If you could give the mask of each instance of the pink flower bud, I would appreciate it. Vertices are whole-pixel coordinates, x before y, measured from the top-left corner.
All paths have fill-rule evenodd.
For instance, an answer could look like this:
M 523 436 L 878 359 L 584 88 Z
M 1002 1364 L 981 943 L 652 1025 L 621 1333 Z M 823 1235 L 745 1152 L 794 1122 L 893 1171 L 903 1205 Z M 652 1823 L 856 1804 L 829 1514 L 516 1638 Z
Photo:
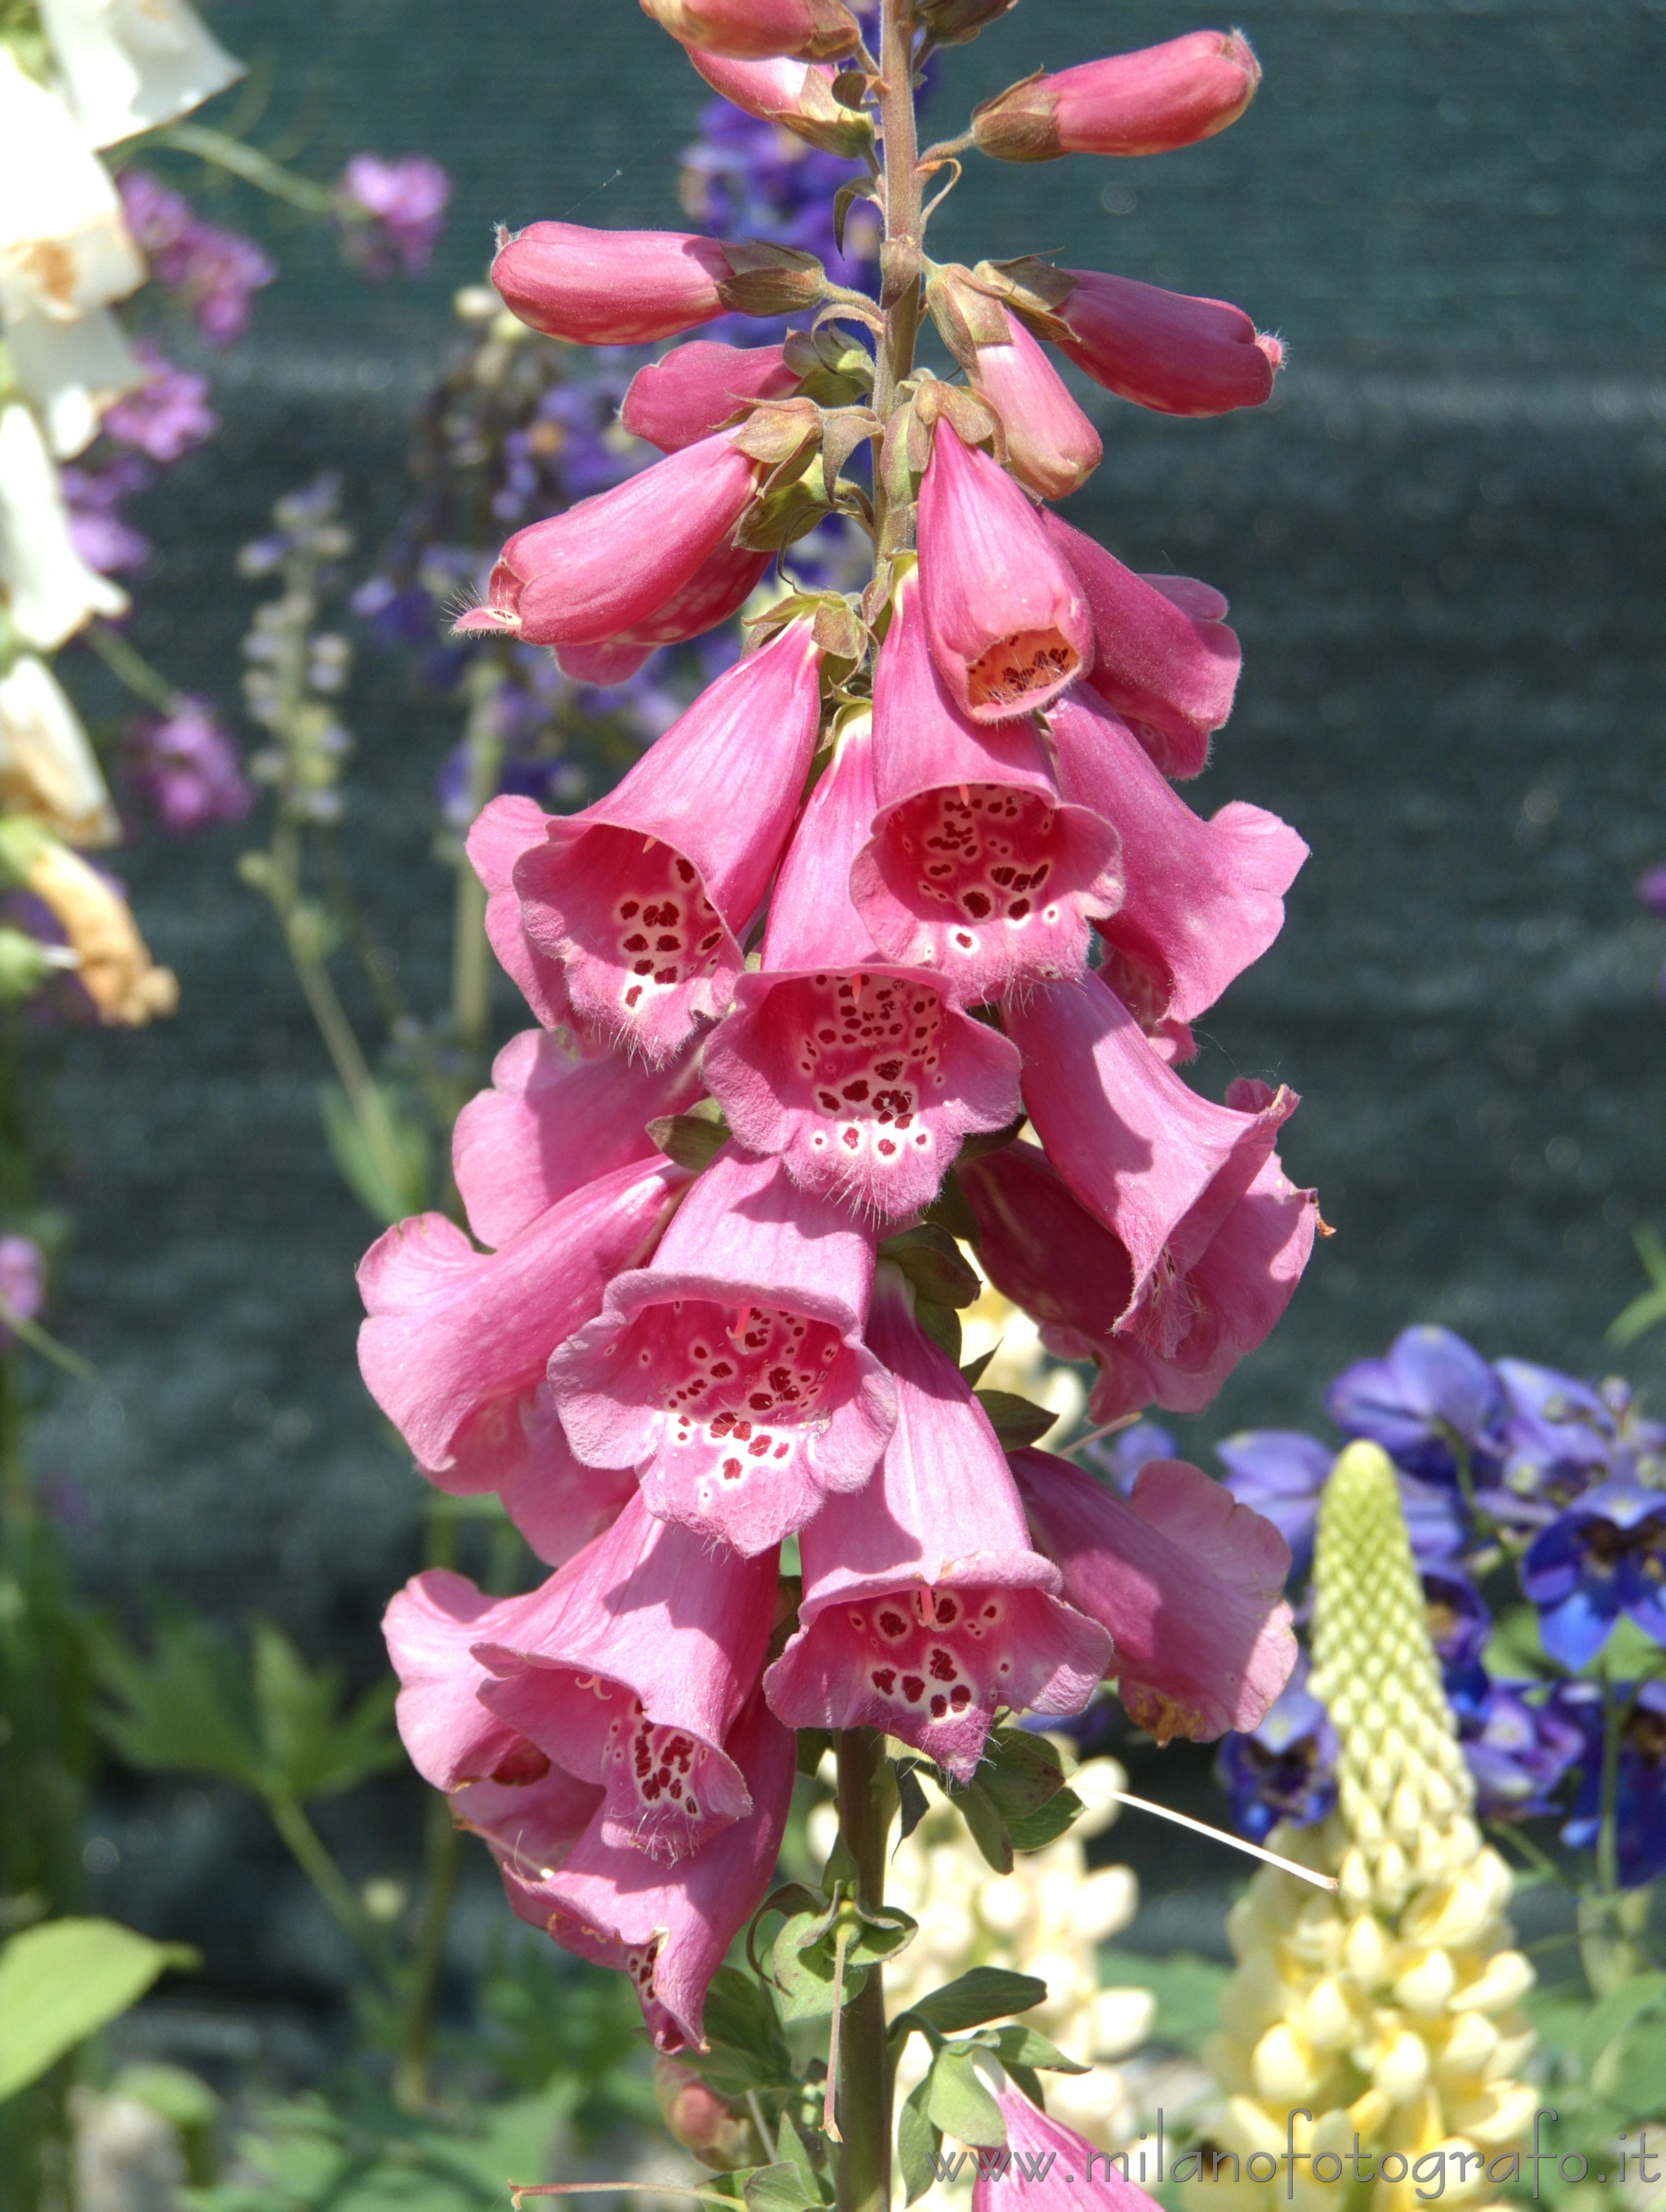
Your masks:
M 867 1340 L 895 1378 L 898 1418 L 873 1487 L 829 1501 L 800 1537 L 805 1580 L 799 1629 L 764 1678 L 771 1708 L 791 1726 L 840 1729 L 872 1726 L 907 1741 L 963 1782 L 971 1779 L 997 1705 L 1057 1716 L 1081 1710 L 1111 1662 L 1110 1638 L 1058 1597 L 1059 1580 L 1031 1546 L 1012 1475 L 982 1410 L 952 1364 L 921 1332 L 913 1318 L 911 1293 L 895 1268 L 884 1267 L 876 1282 Z
M 1184 416 L 1207 416 L 1267 402 L 1284 355 L 1277 337 L 1257 334 L 1249 317 L 1229 303 L 1178 294 L 1102 271 L 1065 271 L 1075 286 L 1058 312 L 1073 335 L 1058 341 L 1061 351 L 1095 382 L 1129 401 L 1154 410 Z
M 1091 610 L 1094 659 L 1088 681 L 1095 692 L 1126 721 L 1164 775 L 1183 779 L 1199 774 L 1207 757 L 1209 737 L 1230 715 L 1241 659 L 1238 641 L 1222 621 L 1227 605 L 1219 594 L 1189 578 L 1138 576 L 1091 540 L 1050 514 L 1043 519 L 1052 545 L 1070 564 Z
M 998 1129 L 1018 1115 L 1018 1055 L 1006 1038 L 952 1007 L 931 970 L 885 964 L 850 902 L 851 863 L 866 838 L 876 809 L 868 725 L 848 725 L 803 813 L 772 896 L 760 970 L 739 979 L 733 1010 L 704 1045 L 704 1077 L 739 1141 L 758 1153 L 780 1154 L 793 1178 L 806 1188 L 851 1200 L 879 1216 L 900 1218 L 929 1204 L 967 1133 Z
M 1000 415 L 1006 438 L 1008 466 L 1019 481 L 1043 499 L 1061 500 L 1079 489 L 1101 461 L 1104 448 L 1097 430 L 1072 397 L 1041 347 L 1015 315 L 1006 314 L 1010 337 L 1006 344 L 976 346 L 969 365 L 970 380 Z
M 1019 82 L 974 111 L 973 134 L 981 151 L 1016 162 L 1045 161 L 1072 152 L 1122 156 L 1153 155 L 1181 148 L 1215 135 L 1239 117 L 1253 97 L 1262 75 L 1255 56 L 1241 33 L 1200 31 L 1142 50 L 1109 58 Z
M 733 2106 L 718 2095 L 698 2072 L 671 2057 L 660 2057 L 654 2069 L 654 2094 L 662 2123 L 673 2140 L 693 2153 L 702 2164 L 721 2172 L 752 2166 L 769 2154 L 759 2146 L 756 2130 L 745 2111 Z
M 874 146 L 873 125 L 866 114 L 844 106 L 832 95 L 835 70 L 823 64 L 789 59 L 741 61 L 691 49 L 689 58 L 696 71 L 714 91 L 745 112 L 790 131 L 821 151 L 844 159 L 860 159 Z
M 1047 534 L 1043 518 L 1008 475 L 982 452 L 965 446 L 945 417 L 937 423 L 919 500 L 920 585 L 926 629 L 939 672 L 960 710 L 979 724 L 1002 722 L 1044 707 L 1091 664 L 1094 633 L 1082 586 Z
M 736 447 L 730 434 L 706 438 L 608 490 L 514 533 L 504 546 L 489 581 L 489 605 L 464 615 L 454 626 L 457 634 L 508 635 L 531 644 L 589 646 L 621 640 L 660 614 L 715 556 L 730 569 L 728 538 L 756 491 L 759 465 Z
M 1104 818 L 1061 800 L 1036 729 L 1026 720 L 978 728 L 956 709 L 927 642 L 923 570 L 900 576 L 875 676 L 873 752 L 879 813 L 849 876 L 852 900 L 887 958 L 938 973 L 954 996 L 967 1004 L 996 997 L 1029 980 L 1077 975 L 1085 965 L 1091 917 L 1114 913 L 1122 897 L 1116 832 Z
M 732 271 L 721 242 L 693 234 L 654 231 L 607 231 L 546 220 L 502 238 L 490 270 L 492 283 L 512 313 L 534 330 L 577 344 L 635 344 L 668 337 L 715 318 L 726 310 L 721 290 Z
M 627 392 L 619 414 L 625 430 L 667 453 L 678 452 L 734 422 L 758 400 L 785 397 L 797 389 L 800 376 L 785 365 L 783 344 L 745 349 L 696 340 L 681 346 L 636 373 Z
M 1170 1459 L 1147 1462 L 1127 1500 L 1065 1461 L 1028 1449 L 1012 1458 L 1036 1542 L 1061 1567 L 1067 1599 L 1110 1632 L 1119 1695 L 1133 1720 L 1164 1743 L 1176 1735 L 1199 1741 L 1256 1727 L 1288 1680 L 1298 1653 L 1283 1589 L 1290 1563 L 1289 1548 L 1275 1527 L 1195 1467 Z
M 812 61 L 829 60 L 852 51 L 860 42 L 860 26 L 841 0 L 640 0 L 644 11 L 685 46 L 717 57 L 759 60 L 784 56 Z
M 562 671 L 575 681 L 613 685 L 627 680 L 660 645 L 678 642 L 696 636 L 733 617 L 749 599 L 775 556 L 769 551 L 756 552 L 724 543 L 710 554 L 680 589 L 646 619 L 601 644 L 559 646 L 556 656 Z

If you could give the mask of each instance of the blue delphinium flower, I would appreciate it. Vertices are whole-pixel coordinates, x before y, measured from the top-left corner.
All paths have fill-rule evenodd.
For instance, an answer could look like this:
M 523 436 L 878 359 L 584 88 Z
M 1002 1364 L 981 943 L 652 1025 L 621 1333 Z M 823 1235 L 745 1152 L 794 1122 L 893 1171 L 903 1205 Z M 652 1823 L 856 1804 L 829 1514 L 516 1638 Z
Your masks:
M 1636 1887 L 1666 1870 L 1666 1682 L 1653 1680 L 1637 1686 L 1612 1685 L 1610 1692 L 1624 1710 L 1617 1765 L 1614 1808 L 1616 1872 L 1621 1887 Z M 1606 1713 L 1602 1689 L 1593 1682 L 1559 1683 L 1550 1699 L 1554 1712 L 1578 1729 L 1582 1738 L 1581 1778 L 1572 1815 L 1560 1832 L 1564 1841 L 1576 1847 L 1595 1849 L 1600 1841 Z
M 1539 1608 L 1541 1640 L 1550 1656 L 1571 1672 L 1578 1672 L 1597 1656 L 1622 1613 L 1657 1643 L 1666 1646 L 1666 1490 L 1646 1487 L 1634 1478 L 1621 1475 L 1599 1484 L 1576 1499 L 1533 1539 L 1521 1565 L 1524 1595 Z
M 1539 1683 L 1487 1680 L 1484 1698 L 1459 1723 L 1463 1751 L 1476 1785 L 1478 1810 L 1484 1818 L 1517 1820 L 1555 1812 L 1554 1792 L 1569 1770 L 1585 1755 L 1585 1738 Z
M 1335 1457 L 1333 1449 L 1300 1431 L 1267 1430 L 1239 1431 L 1215 1445 L 1216 1455 L 1226 1468 L 1225 1485 L 1237 1500 L 1272 1521 L 1291 1547 L 1292 1572 L 1304 1572 L 1310 1561 L 1319 1494 Z
M 1288 1684 L 1254 1731 L 1228 1733 L 1222 1740 L 1213 1766 L 1214 1777 L 1229 1795 L 1232 1826 L 1252 1841 L 1262 1842 L 1281 1820 L 1300 1828 L 1311 1826 L 1326 1817 L 1335 1803 L 1338 1741 L 1324 1706 L 1306 1690 L 1308 1662 L 1303 1654 Z
M 1465 1340 L 1444 1328 L 1421 1326 L 1402 1331 L 1383 1358 L 1357 1361 L 1335 1378 L 1326 1397 L 1331 1419 L 1350 1437 L 1365 1437 L 1380 1444 L 1403 1470 L 1426 1480 L 1450 1483 L 1458 1480 L 1460 1456 L 1476 1485 L 1496 1478 L 1503 1468 L 1508 1405 L 1503 1387 L 1493 1367 Z
M 1120 1493 L 1126 1495 L 1131 1491 L 1141 1468 L 1152 1461 L 1176 1457 L 1179 1448 L 1172 1434 L 1154 1422 L 1141 1420 L 1097 1442 L 1084 1455 L 1096 1472 L 1104 1476 Z

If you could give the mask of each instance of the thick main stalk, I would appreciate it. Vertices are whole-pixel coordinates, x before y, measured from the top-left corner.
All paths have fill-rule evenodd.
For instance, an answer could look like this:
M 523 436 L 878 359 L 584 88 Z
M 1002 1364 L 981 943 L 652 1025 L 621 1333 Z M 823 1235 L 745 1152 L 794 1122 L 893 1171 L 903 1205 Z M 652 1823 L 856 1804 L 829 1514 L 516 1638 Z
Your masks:
M 882 86 L 879 98 L 885 250 L 882 258 L 885 326 L 879 343 L 873 404 L 881 423 L 888 423 L 896 406 L 897 387 L 911 372 L 920 313 L 918 259 L 921 244 L 921 201 L 913 79 L 913 22 L 907 0 L 883 0 L 879 61 Z M 876 507 L 883 536 L 886 491 L 882 482 L 876 484 Z
M 873 1965 L 859 1995 L 844 2008 L 841 2033 L 837 2112 L 842 2140 L 837 2173 L 837 2212 L 888 2212 L 891 2197 L 891 2084 L 881 1968 Z M 885 1739 L 876 1729 L 842 1731 L 836 1736 L 840 1832 L 856 1864 L 860 1901 L 872 1911 L 882 1904 L 891 1806 L 885 1785 Z

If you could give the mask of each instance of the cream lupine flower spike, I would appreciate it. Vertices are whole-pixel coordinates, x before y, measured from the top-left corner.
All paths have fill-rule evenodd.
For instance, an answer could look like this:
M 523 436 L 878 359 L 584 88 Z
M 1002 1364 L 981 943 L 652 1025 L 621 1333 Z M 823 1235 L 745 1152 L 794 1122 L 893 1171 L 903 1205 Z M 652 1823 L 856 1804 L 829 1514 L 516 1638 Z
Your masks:
M 1442 2152 L 1447 2203 L 1493 2196 L 1531 2120 L 1535 2092 L 1517 2078 L 1534 2039 L 1519 2003 L 1534 1978 L 1505 1917 L 1512 1878 L 1502 1858 L 1481 1840 L 1472 1815 L 1474 1790 L 1443 1690 L 1391 1462 L 1379 1447 L 1362 1441 L 1343 1451 L 1321 1501 L 1314 1569 L 1313 1692 L 1327 1705 L 1341 1743 L 1338 1809 L 1316 1830 L 1276 1832 L 1274 1848 L 1340 1878 L 1333 1897 L 1268 1867 L 1257 1874 L 1228 1923 L 1238 1967 L 1222 2000 L 1223 2030 L 1205 2053 L 1227 2098 L 1213 2134 L 1223 2150 L 1278 2159 L 1272 2179 L 1224 2185 L 1234 2204 L 1286 2203 L 1286 2133 L 1322 2166 L 1296 2166 L 1295 2199 L 1314 2209 L 1346 2203 L 1404 2212 L 1416 2203 L 1411 2162 Z M 1371 2179 L 1383 2154 L 1398 2154 L 1390 2179 Z

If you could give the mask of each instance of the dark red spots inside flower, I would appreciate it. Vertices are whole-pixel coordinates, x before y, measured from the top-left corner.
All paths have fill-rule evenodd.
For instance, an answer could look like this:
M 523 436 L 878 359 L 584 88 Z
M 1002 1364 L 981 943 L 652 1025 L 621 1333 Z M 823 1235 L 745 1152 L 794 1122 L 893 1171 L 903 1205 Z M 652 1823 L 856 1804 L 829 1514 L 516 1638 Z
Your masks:
M 933 1648 L 929 1654 L 928 1670 L 933 1680 L 940 1681 L 953 1681 L 958 1671 L 952 1654 L 940 1648 Z
M 879 1625 L 883 1633 L 892 1638 L 900 1638 L 908 1632 L 909 1625 L 905 1616 L 893 1609 L 887 1608 L 879 1613 Z
M 1080 656 L 1055 627 L 1043 630 L 1019 633 L 1002 640 L 986 650 L 968 669 L 968 699 L 974 708 L 988 705 L 1012 705 L 1055 690 L 1061 680 L 1067 680 L 1079 671 Z
M 873 1669 L 870 1678 L 873 1685 L 885 1695 L 889 1697 L 894 1690 L 897 1680 L 897 1671 L 893 1668 Z
M 929 1705 L 929 1711 L 933 1718 L 940 1720 L 946 1717 L 948 1708 L 946 1698 L 940 1694 L 932 1696 Z
M 971 1703 L 972 1692 L 970 1687 L 964 1683 L 956 1686 L 949 1694 L 949 1702 L 955 1713 L 964 1712 Z
M 905 1674 L 902 1680 L 902 1687 L 905 1698 L 911 1704 L 917 1704 L 924 1692 L 925 1684 L 921 1677 L 915 1674 Z

